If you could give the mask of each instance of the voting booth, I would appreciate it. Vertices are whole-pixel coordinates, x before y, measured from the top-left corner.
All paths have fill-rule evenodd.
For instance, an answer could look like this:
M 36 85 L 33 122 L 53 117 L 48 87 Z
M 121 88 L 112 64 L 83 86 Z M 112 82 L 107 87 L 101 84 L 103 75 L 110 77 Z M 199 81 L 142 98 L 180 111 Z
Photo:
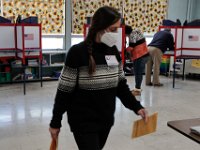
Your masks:
M 21 23 L 17 24 L 7 23 L 0 23 L 0 35 L 1 33 L 0 40 L 0 83 L 13 82 L 18 76 L 13 77 L 13 70 L 22 69 L 23 71 L 24 72 L 19 74 L 24 84 L 24 94 L 26 93 L 25 86 L 26 80 L 29 79 L 33 79 L 35 74 L 31 73 L 31 77 L 33 78 L 29 78 L 30 72 L 30 67 L 39 68 L 37 69 L 32 69 L 35 70 L 39 70 L 38 77 L 41 82 L 41 87 L 42 85 L 42 52 L 41 31 L 41 24 L 33 24 Z
M 15 24 L 0 24 L 0 35 L 1 33 L 0 40 L 0 58 L 6 58 L 15 57 L 16 40 L 15 37 L 16 36 L 15 33 Z
M 17 57 L 21 59 L 22 59 L 23 64 L 25 64 L 25 60 L 29 58 L 37 58 L 40 60 L 42 59 L 42 55 L 41 38 L 41 25 L 39 24 L 17 24 L 16 27 L 16 31 L 17 35 L 16 39 L 17 45 Z
M 175 46 L 173 53 L 167 54 L 174 57 L 173 62 L 174 62 L 172 66 L 176 66 L 177 61 L 175 60 L 179 59 L 183 60 L 182 71 L 182 79 L 184 80 L 185 69 L 189 70 L 188 69 L 190 68 L 185 68 L 186 59 L 187 60 L 196 60 L 200 59 L 200 26 L 161 26 L 160 25 L 159 30 L 163 30 L 166 28 L 170 28 L 174 38 Z M 175 85 L 175 67 L 173 67 L 174 72 L 173 75 L 173 88 Z

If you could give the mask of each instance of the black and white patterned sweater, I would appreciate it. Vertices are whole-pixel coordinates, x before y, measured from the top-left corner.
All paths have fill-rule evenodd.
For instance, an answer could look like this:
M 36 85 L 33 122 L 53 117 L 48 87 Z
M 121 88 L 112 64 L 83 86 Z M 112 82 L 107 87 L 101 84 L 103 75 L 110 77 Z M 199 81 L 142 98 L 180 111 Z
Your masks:
M 83 132 L 85 131 L 90 132 L 98 130 L 102 128 L 111 127 L 114 122 L 114 117 L 116 98 L 117 97 L 120 99 L 124 106 L 132 110 L 136 113 L 139 109 L 143 108 L 140 103 L 131 93 L 124 75 L 121 62 L 121 58 L 119 53 L 116 47 L 111 48 L 101 43 L 93 43 L 93 56 L 95 60 L 96 64 L 96 71 L 91 77 L 88 73 L 88 67 L 89 61 L 86 43 L 84 42 L 79 43 L 79 44 L 72 46 L 67 55 L 65 63 L 59 80 L 57 92 L 55 99 L 54 107 L 53 112 L 53 116 L 51 121 L 50 126 L 54 128 L 60 128 L 63 113 L 67 111 L 68 120 L 70 127 L 73 132 L 78 130 Z M 106 55 L 115 55 L 120 65 L 108 66 L 105 59 L 105 58 Z

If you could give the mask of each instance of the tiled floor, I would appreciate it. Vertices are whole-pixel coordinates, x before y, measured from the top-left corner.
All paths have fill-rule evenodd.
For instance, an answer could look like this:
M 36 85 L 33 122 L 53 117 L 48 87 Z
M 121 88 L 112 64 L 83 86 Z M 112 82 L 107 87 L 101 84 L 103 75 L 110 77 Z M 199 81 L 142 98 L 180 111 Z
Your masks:
M 184 150 L 199 150 L 200 145 L 178 133 L 167 126 L 167 121 L 179 119 L 199 118 L 200 110 L 200 86 L 199 81 L 193 81 L 177 79 L 175 89 L 172 88 L 172 78 L 162 76 L 161 80 L 164 85 L 163 87 L 150 87 L 143 85 L 143 89 L 142 96 L 138 98 L 151 114 L 157 111 L 159 116 L 158 121 L 158 127 L 156 132 L 136 139 L 131 139 L 131 132 L 133 121 L 140 118 L 128 110 L 117 100 L 117 104 L 115 116 L 116 116 L 115 124 L 112 129 L 105 147 L 104 150 Z M 4 85 L 0 85 L 0 150 L 49 150 L 50 136 L 48 130 L 48 126 L 51 116 L 51 112 L 57 85 L 57 81 L 51 81 L 49 82 L 45 82 L 42 88 L 40 87 L 40 83 L 27 83 L 27 94 L 23 96 L 23 88 L 22 84 Z M 65 117 L 64 117 L 62 130 L 59 139 L 59 150 L 77 150 L 77 148 Z M 132 89 L 134 85 L 133 76 L 127 76 L 128 82 Z

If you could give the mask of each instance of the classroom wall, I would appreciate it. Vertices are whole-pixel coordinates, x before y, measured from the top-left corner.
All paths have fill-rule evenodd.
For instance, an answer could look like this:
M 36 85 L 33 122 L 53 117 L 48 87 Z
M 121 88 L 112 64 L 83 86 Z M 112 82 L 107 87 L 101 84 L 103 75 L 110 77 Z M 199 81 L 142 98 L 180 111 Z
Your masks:
M 193 4 L 193 8 L 194 8 L 192 12 L 192 18 L 190 19 L 200 19 L 200 8 L 199 10 L 200 6 L 200 0 L 194 0 Z
M 188 4 L 188 0 L 168 0 L 168 7 L 167 14 L 167 18 L 171 20 L 176 21 L 176 19 L 181 19 L 179 20 L 183 23 L 186 20 L 187 16 L 187 10 Z
M 183 24 L 186 19 L 188 22 L 193 20 L 196 19 L 200 19 L 200 0 L 168 0 L 168 7 L 167 14 L 167 18 L 171 20 L 176 21 L 176 19 L 180 19 L 181 23 Z
M 0 15 L 2 15 L 1 11 L 2 5 L 1 7 L 2 3 L 1 5 L 1 0 L 0 1 Z

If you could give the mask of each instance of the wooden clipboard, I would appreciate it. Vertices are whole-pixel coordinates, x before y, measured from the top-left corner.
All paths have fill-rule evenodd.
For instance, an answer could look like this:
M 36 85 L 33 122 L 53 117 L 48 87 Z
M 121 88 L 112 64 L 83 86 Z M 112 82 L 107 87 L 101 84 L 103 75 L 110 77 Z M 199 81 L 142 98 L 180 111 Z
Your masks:
M 146 124 L 143 119 L 140 119 L 134 122 L 133 127 L 132 134 L 132 138 L 136 138 L 141 136 L 155 132 L 157 127 L 157 120 L 158 114 L 157 112 L 149 116 L 148 117 L 148 121 Z
M 58 139 L 54 139 L 52 138 L 50 146 L 50 150 L 58 150 Z

